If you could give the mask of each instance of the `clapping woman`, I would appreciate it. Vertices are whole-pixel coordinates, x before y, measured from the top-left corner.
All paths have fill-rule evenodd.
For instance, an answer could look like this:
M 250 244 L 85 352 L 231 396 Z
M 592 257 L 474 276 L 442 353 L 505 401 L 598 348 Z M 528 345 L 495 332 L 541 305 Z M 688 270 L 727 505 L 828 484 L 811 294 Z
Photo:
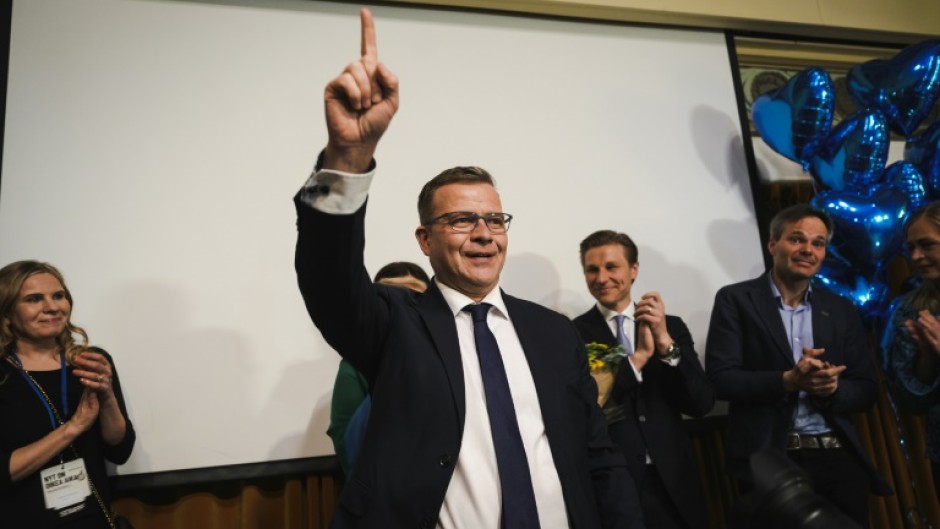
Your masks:
M 7 529 L 41 529 L 45 528 L 102 529 L 113 527 L 105 461 L 121 464 L 129 458 L 135 439 L 135 434 L 127 413 L 113 361 L 104 350 L 88 346 L 86 332 L 71 322 L 73 299 L 59 271 L 51 265 L 35 261 L 17 261 L 0 269 L 0 526 Z
M 895 378 L 894 388 L 901 404 L 916 411 L 927 413 L 926 436 L 927 457 L 931 460 L 935 485 L 940 477 L 940 398 L 940 317 L 940 201 L 928 205 L 914 213 L 908 223 L 906 233 L 910 263 L 922 282 L 917 288 L 905 295 L 892 316 L 890 331 L 885 344 L 888 348 L 891 368 Z

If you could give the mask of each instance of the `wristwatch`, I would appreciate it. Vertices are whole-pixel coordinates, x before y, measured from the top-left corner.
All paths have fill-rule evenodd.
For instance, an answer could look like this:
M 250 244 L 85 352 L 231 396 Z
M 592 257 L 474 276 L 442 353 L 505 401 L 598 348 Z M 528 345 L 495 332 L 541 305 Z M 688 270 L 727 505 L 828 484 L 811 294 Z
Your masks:
M 680 349 L 678 345 L 673 341 L 668 347 L 664 356 L 664 359 L 668 361 L 677 360 L 680 356 Z

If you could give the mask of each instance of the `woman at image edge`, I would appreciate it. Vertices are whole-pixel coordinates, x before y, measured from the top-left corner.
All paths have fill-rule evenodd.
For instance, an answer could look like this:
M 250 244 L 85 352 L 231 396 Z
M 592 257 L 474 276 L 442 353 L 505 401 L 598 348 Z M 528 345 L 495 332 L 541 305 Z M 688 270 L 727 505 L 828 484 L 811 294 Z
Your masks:
M 910 262 L 917 275 L 922 279 L 920 286 L 906 294 L 893 314 L 890 326 L 891 333 L 886 339 L 892 371 L 895 377 L 894 387 L 901 405 L 918 412 L 927 411 L 926 432 L 927 457 L 931 460 L 935 489 L 940 475 L 940 392 L 940 382 L 938 357 L 940 353 L 940 268 L 940 201 L 928 205 L 914 213 L 908 223 L 907 232 L 907 244 Z
M 32 261 L 19 261 L 0 269 L 0 526 L 6 529 L 83 528 L 105 529 L 110 526 L 110 497 L 104 460 L 120 464 L 129 458 L 136 435 L 127 414 L 116 371 L 111 357 L 103 350 L 88 346 L 86 332 L 71 323 L 72 297 L 59 271 L 49 264 Z M 62 499 L 48 496 L 46 489 L 57 480 L 67 484 L 83 481 L 87 476 L 95 493 Z M 54 502 L 58 507 L 47 509 L 47 502 Z M 75 343 L 74 334 L 81 336 L 81 343 Z M 73 476 L 74 480 L 58 478 Z

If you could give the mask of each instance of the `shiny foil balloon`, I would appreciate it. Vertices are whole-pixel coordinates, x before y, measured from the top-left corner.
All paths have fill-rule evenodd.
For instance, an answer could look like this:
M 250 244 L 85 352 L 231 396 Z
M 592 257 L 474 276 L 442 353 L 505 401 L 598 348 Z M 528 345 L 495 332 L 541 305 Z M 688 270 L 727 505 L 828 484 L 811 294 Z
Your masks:
M 829 213 L 834 223 L 834 233 L 827 250 L 866 277 L 870 277 L 885 265 L 887 261 L 899 253 L 905 236 L 904 225 L 911 211 L 906 194 L 895 186 L 879 185 L 868 191 L 828 191 L 817 194 L 810 200 L 810 204 Z
M 914 165 L 906 162 L 896 162 L 887 167 L 884 172 L 884 183 L 886 186 L 893 187 L 904 193 L 907 197 L 910 210 L 915 211 L 925 204 L 927 200 L 925 185 L 921 174 Z
M 879 182 L 887 159 L 890 138 L 883 115 L 877 111 L 861 111 L 848 117 L 840 123 L 826 139 L 819 150 L 810 160 L 810 173 L 823 188 L 841 191 L 848 188 L 867 189 Z
M 881 271 L 874 273 L 870 276 L 865 276 L 848 264 L 833 256 L 828 256 L 813 281 L 825 287 L 839 295 L 850 300 L 857 308 L 864 321 L 868 325 L 883 313 L 884 306 L 889 298 L 888 293 L 888 287 Z
M 940 198 L 940 119 L 937 119 L 924 133 L 908 139 L 905 147 L 903 159 L 916 167 L 922 176 L 929 199 L 934 200 Z
M 906 137 L 910 137 L 930 111 L 940 95 L 940 40 L 929 40 L 906 48 L 888 60 L 873 60 L 854 67 L 850 70 L 846 78 L 848 90 L 862 107 L 874 107 L 884 113 L 891 126 Z
M 775 91 L 762 95 L 755 100 L 752 106 L 752 119 L 759 134 L 772 149 L 791 160 L 802 164 L 806 170 L 808 160 L 828 134 L 831 126 L 833 114 L 835 94 L 830 76 L 826 71 L 818 68 L 808 68 L 791 77 L 784 86 Z

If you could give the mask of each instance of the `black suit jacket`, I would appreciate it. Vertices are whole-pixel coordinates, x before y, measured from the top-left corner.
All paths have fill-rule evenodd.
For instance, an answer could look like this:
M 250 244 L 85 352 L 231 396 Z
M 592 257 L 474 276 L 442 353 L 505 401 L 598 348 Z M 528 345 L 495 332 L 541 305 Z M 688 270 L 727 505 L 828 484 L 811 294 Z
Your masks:
M 724 287 L 716 294 L 706 346 L 706 372 L 716 388 L 718 398 L 729 402 L 726 458 L 729 472 L 739 480 L 752 481 L 749 456 L 767 448 L 784 451 L 797 401 L 797 393 L 784 391 L 782 373 L 795 365 L 786 332 L 771 288 L 769 271 L 758 278 Z M 828 398 L 813 398 L 813 403 L 834 430 L 844 438 L 872 479 L 872 491 L 878 494 L 891 494 L 891 489 L 878 473 L 863 449 L 849 415 L 868 410 L 876 400 L 878 390 L 866 335 L 857 311 L 851 302 L 815 284 L 811 296 L 814 347 L 826 349 L 821 359 L 847 368 L 840 376 L 837 391 Z
M 332 527 L 399 528 L 434 527 L 459 455 L 465 418 L 465 390 L 455 320 L 439 290 L 433 284 L 423 295 L 406 289 L 372 284 L 363 264 L 365 205 L 353 215 L 327 215 L 296 200 L 299 230 L 295 267 L 307 310 L 326 340 L 368 378 L 373 391 L 372 413 L 358 462 L 343 490 Z M 636 491 L 622 455 L 608 436 L 603 415 L 596 403 L 596 387 L 588 372 L 584 347 L 573 325 L 563 316 L 538 305 L 502 294 L 532 372 L 547 435 L 572 528 L 622 527 L 641 528 L 642 524 Z
M 677 366 L 673 367 L 654 357 L 642 369 L 643 383 L 638 382 L 633 369 L 628 365 L 622 365 L 616 376 L 609 400 L 622 405 L 626 413 L 627 419 L 609 424 L 610 437 L 620 446 L 627 458 L 628 465 L 636 481 L 640 482 L 645 472 L 647 449 L 670 497 L 690 527 L 698 529 L 707 527 L 707 517 L 704 499 L 689 438 L 681 414 L 699 417 L 711 411 L 715 399 L 714 392 L 699 361 L 690 332 L 682 320 L 674 316 L 666 316 L 667 330 L 680 350 L 681 358 Z M 575 318 L 574 322 L 584 341 L 616 345 L 616 338 L 599 310 L 595 307 Z

